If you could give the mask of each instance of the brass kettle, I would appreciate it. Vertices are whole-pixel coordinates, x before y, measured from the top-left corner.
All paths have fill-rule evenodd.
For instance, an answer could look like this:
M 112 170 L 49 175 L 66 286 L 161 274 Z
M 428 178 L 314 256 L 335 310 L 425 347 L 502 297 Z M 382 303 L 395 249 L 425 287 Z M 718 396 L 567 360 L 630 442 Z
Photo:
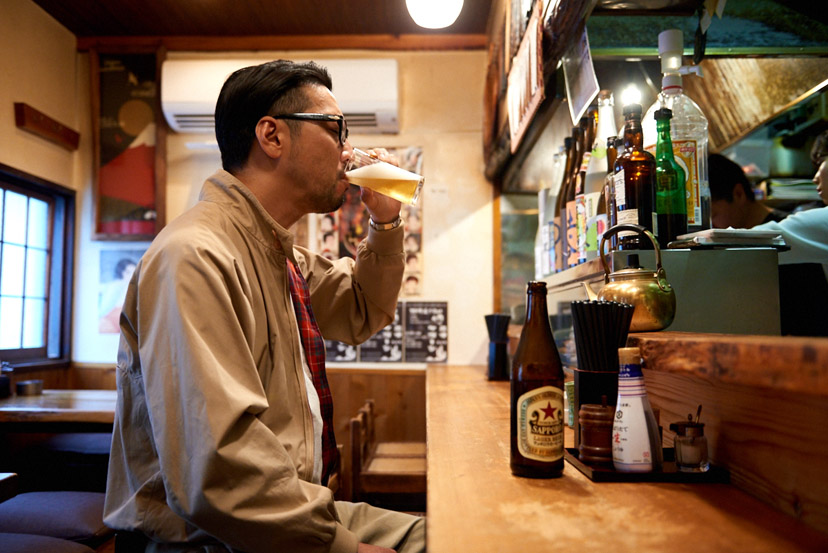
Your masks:
M 605 274 L 604 278 L 605 284 L 597 294 L 585 283 L 583 283 L 590 300 L 616 301 L 629 304 L 635 307 L 629 332 L 655 331 L 667 328 L 675 318 L 676 302 L 675 293 L 671 285 L 667 282 L 666 273 L 662 266 L 660 249 L 653 234 L 639 225 L 627 224 L 617 224 L 604 233 L 599 250 Z M 608 238 L 623 231 L 631 231 L 647 237 L 654 245 L 656 261 L 656 271 L 638 267 L 638 256 L 634 254 L 629 256 L 629 266 L 611 273 L 604 251 L 604 245 Z

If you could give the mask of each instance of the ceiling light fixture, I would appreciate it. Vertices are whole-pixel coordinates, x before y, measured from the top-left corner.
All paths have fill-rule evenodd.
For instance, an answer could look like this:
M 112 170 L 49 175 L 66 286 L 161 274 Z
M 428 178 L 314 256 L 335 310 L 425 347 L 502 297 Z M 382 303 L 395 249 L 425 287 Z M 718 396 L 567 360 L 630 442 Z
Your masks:
M 463 6 L 463 0 L 406 0 L 406 5 L 410 15 L 416 24 L 425 28 L 436 29 L 448 27 L 455 22 L 461 11 Z

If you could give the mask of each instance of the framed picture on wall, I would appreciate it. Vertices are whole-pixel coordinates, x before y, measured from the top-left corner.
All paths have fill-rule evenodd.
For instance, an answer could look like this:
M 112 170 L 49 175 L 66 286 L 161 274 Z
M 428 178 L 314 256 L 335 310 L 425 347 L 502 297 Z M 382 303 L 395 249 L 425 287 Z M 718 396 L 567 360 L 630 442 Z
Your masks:
M 94 187 L 95 203 L 94 238 L 100 240 L 126 240 L 145 241 L 151 239 L 164 224 L 165 146 L 166 131 L 160 109 L 159 68 L 163 52 L 129 52 L 107 53 L 90 51 L 93 107 L 92 112 L 95 147 L 95 171 Z
M 100 250 L 100 272 L 98 302 L 98 332 L 101 334 L 120 333 L 119 319 L 128 284 L 137 265 L 145 250 Z

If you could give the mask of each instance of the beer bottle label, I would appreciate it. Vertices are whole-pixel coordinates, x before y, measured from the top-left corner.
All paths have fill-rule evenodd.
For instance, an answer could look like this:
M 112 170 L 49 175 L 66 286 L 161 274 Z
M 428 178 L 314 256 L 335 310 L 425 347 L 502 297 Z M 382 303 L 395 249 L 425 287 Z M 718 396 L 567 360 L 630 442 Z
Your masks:
M 564 451 L 563 416 L 563 393 L 560 388 L 549 386 L 544 386 L 529 391 L 519 397 L 517 403 L 517 436 L 518 450 L 523 457 L 539 461 L 552 462 L 562 459 Z

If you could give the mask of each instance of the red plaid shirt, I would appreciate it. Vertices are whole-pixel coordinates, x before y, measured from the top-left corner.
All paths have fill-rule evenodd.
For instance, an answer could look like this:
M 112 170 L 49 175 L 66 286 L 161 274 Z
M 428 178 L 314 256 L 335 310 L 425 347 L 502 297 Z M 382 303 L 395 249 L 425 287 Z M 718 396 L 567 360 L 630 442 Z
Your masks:
M 322 442 L 322 458 L 323 462 L 322 477 L 322 483 L 327 485 L 328 477 L 339 467 L 339 453 L 337 449 L 333 425 L 333 402 L 325 371 L 325 348 L 324 341 L 312 311 L 308 286 L 302 274 L 288 258 L 287 263 L 291 298 L 293 303 L 302 343 L 307 361 L 311 371 L 313 383 L 319 397 L 321 413 L 323 421 Z

